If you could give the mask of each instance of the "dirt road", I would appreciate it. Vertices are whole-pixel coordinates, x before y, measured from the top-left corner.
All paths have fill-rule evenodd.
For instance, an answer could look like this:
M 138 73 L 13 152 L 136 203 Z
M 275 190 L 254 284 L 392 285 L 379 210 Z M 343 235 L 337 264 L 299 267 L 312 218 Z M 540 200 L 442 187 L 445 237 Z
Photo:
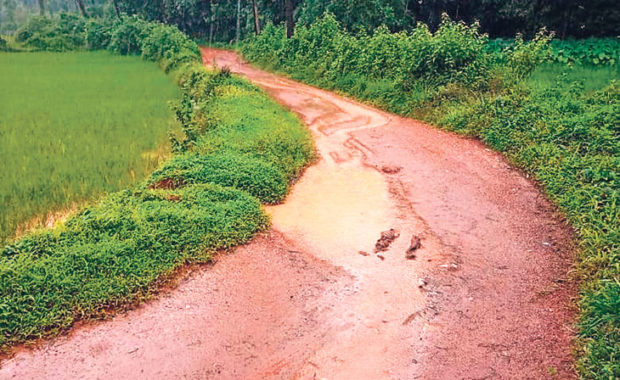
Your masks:
M 575 289 L 567 277 L 571 261 L 571 235 L 533 183 L 482 144 L 406 119 L 252 68 L 230 52 L 205 48 L 203 62 L 227 67 L 260 85 L 279 102 L 299 115 L 312 130 L 321 159 L 306 171 L 284 204 L 267 208 L 273 219 L 273 230 L 218 260 L 214 267 L 200 268 L 160 299 L 110 321 L 86 325 L 35 350 L 23 350 L 1 365 L 0 378 L 201 378 L 452 379 L 529 379 L 574 377 L 571 350 L 572 297 Z M 384 231 L 384 245 L 375 246 Z

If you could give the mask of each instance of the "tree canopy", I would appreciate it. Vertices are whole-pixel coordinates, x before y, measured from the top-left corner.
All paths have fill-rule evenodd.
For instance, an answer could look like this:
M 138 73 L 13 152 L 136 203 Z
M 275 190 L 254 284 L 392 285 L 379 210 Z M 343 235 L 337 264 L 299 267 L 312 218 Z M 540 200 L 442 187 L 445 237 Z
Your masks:
M 38 14 L 42 3 L 48 13 L 63 11 L 77 11 L 81 3 L 85 4 L 87 14 L 97 16 L 105 14 L 114 15 L 115 10 L 129 14 L 137 14 L 149 19 L 175 24 L 182 30 L 192 35 L 213 41 L 228 42 L 236 40 L 238 15 L 239 21 L 239 31 L 241 38 L 256 32 L 270 22 L 276 24 L 285 22 L 287 14 L 287 4 L 292 19 L 297 23 L 308 24 L 320 17 L 327 11 L 333 14 L 345 29 L 353 33 L 370 32 L 383 24 L 393 31 L 412 30 L 418 22 L 424 22 L 433 30 L 439 26 L 442 13 L 447 13 L 451 19 L 471 23 L 478 20 L 482 32 L 488 33 L 492 37 L 513 37 L 517 32 L 531 38 L 542 26 L 555 32 L 559 38 L 607 37 L 620 35 L 620 8 L 615 0 L 376 0 L 145 0 L 0 0 L 0 32 L 13 32 L 25 14 Z

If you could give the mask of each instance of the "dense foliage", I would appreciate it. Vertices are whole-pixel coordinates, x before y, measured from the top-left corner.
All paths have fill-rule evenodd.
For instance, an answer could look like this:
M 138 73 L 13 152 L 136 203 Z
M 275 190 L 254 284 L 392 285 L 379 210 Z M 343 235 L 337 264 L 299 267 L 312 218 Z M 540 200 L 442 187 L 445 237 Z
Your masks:
M 241 48 L 245 57 L 264 66 L 289 73 L 296 78 L 329 88 L 344 89 L 358 97 L 370 101 L 389 104 L 401 114 L 426 103 L 436 96 L 456 90 L 461 91 L 485 90 L 528 73 L 546 57 L 549 35 L 542 33 L 527 43 L 520 39 L 499 59 L 486 48 L 488 38 L 479 32 L 477 25 L 470 26 L 445 19 L 436 32 L 432 33 L 425 25 L 421 24 L 411 32 L 390 33 L 386 28 L 379 28 L 372 34 L 351 35 L 341 28 L 333 15 L 328 14 L 309 27 L 298 27 L 292 39 L 285 38 L 283 27 L 268 25 L 261 34 L 247 41 Z M 501 70 L 506 71 L 500 79 L 496 73 Z M 503 67 L 498 67 L 498 61 L 507 62 Z
M 620 32 L 620 10 L 614 0 L 575 0 L 561 1 L 539 0 L 508 1 L 486 0 L 426 0 L 422 1 L 384 0 L 291 0 L 298 23 L 308 25 L 321 18 L 326 11 L 334 14 L 345 30 L 354 33 L 372 31 L 384 24 L 393 32 L 413 29 L 418 22 L 423 22 L 433 31 L 439 27 L 442 13 L 446 13 L 453 19 L 470 23 L 479 20 L 483 32 L 488 33 L 493 37 L 512 36 L 519 32 L 532 38 L 542 26 L 556 32 L 560 37 L 617 36 Z M 235 39 L 237 1 L 211 0 L 169 1 L 162 6 L 155 2 L 144 0 L 122 1 L 122 8 L 130 14 L 136 13 L 148 18 L 173 23 L 189 33 L 205 37 L 210 36 L 209 40 L 229 42 Z M 253 3 L 256 3 L 260 26 L 271 22 L 277 25 L 285 19 L 286 0 L 241 1 L 240 23 L 242 37 L 254 33 L 253 14 Z
M 157 23 L 145 21 L 137 17 L 130 17 L 124 16 L 117 19 L 86 19 L 71 13 L 61 13 L 57 18 L 35 17 L 18 29 L 16 35 L 16 41 L 22 43 L 27 47 L 38 50 L 59 51 L 107 49 L 112 52 L 123 55 L 139 55 L 148 60 L 159 62 L 166 72 L 174 69 L 184 63 L 197 61 L 200 55 L 197 45 L 175 27 Z
M 569 37 L 604 36 L 617 37 L 620 23 L 620 10 L 614 0 L 566 0 L 562 1 L 534 0 L 511 1 L 481 0 L 466 1 L 460 0 L 435 0 L 413 1 L 389 0 L 304 0 L 299 2 L 299 21 L 309 24 L 322 17 L 326 11 L 333 13 L 344 29 L 352 32 L 371 31 L 382 25 L 386 25 L 393 31 L 408 30 L 415 27 L 418 22 L 424 22 L 433 31 L 441 24 L 441 15 L 446 12 L 451 19 L 471 23 L 479 21 L 482 31 L 494 37 L 512 37 L 518 32 L 532 38 L 540 28 L 544 27 L 555 32 L 562 38 Z
M 18 342 L 54 334 L 67 328 L 79 319 L 105 316 L 112 307 L 123 307 L 149 297 L 157 287 L 185 263 L 209 261 L 214 251 L 245 242 L 268 225 L 268 220 L 261 208 L 260 200 L 272 203 L 281 200 L 290 183 L 314 155 L 311 136 L 298 119 L 248 83 L 223 72 L 208 72 L 199 61 L 196 46 L 175 28 L 128 18 L 110 30 L 109 49 L 116 35 L 120 46 L 126 42 L 140 49 L 118 50 L 123 53 L 135 53 L 157 61 L 165 68 L 174 68 L 173 74 L 179 84 L 183 97 L 174 108 L 183 129 L 173 132 L 172 140 L 177 154 L 149 179 L 132 189 L 109 195 L 93 206 L 86 208 L 51 230 L 32 232 L 0 250 L 0 347 L 5 348 Z
M 412 30 L 418 22 L 424 22 L 433 32 L 440 25 L 442 12 L 448 14 L 452 19 L 472 23 L 476 20 L 480 22 L 482 31 L 493 37 L 512 37 L 518 32 L 532 38 L 542 26 L 554 32 L 561 38 L 616 37 L 620 34 L 620 9 L 614 0 L 523 0 L 515 1 L 481 0 L 264 0 L 241 1 L 221 0 L 169 0 L 163 1 L 141 0 L 42 0 L 1 0 L 0 5 L 0 34 L 12 32 L 33 15 L 71 11 L 78 12 L 77 2 L 84 3 L 87 15 L 113 17 L 123 13 L 178 26 L 182 31 L 211 42 L 230 42 L 235 40 L 238 33 L 241 38 L 249 36 L 269 23 L 280 24 L 286 19 L 286 4 L 291 6 L 291 13 L 297 23 L 308 25 L 321 18 L 326 11 L 331 12 L 346 30 L 353 33 L 370 32 L 383 25 L 387 26 L 392 32 Z M 42 2 L 44 9 L 39 8 Z
M 583 283 L 581 291 L 580 344 L 582 351 L 579 367 L 582 375 L 589 378 L 614 378 L 620 376 L 620 317 L 620 292 L 618 206 L 620 171 L 618 128 L 620 124 L 620 86 L 617 60 L 618 50 L 616 42 L 598 45 L 592 41 L 555 43 L 550 53 L 548 35 L 543 33 L 527 43 L 520 38 L 507 42 L 498 41 L 491 43 L 475 27 L 444 20 L 434 34 L 421 24 L 410 32 L 392 34 L 381 28 L 371 34 L 349 35 L 329 14 L 308 27 L 299 27 L 292 38 L 286 40 L 283 27 L 268 26 L 261 35 L 247 41 L 242 48 L 243 56 L 264 67 L 285 72 L 297 79 L 326 88 L 339 90 L 394 112 L 423 119 L 457 132 L 478 137 L 490 146 L 506 154 L 512 161 L 538 179 L 551 199 L 560 207 L 577 231 L 581 246 L 579 270 Z M 592 66 L 566 66 L 563 61 L 594 64 Z M 556 63 L 538 66 L 545 61 Z

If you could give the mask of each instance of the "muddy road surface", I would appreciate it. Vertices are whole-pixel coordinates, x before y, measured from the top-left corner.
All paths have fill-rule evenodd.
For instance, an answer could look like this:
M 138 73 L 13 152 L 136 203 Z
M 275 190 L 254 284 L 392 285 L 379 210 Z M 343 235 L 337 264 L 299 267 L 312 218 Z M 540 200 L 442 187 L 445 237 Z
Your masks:
M 109 321 L 78 326 L 70 334 L 32 349 L 22 349 L 1 365 L 0 378 L 130 378 L 299 379 L 513 379 L 574 378 L 571 350 L 574 287 L 568 275 L 572 259 L 571 234 L 536 186 L 502 158 L 478 142 L 450 134 L 412 120 L 398 117 L 327 92 L 253 68 L 230 51 L 203 49 L 203 62 L 227 67 L 264 88 L 276 100 L 299 115 L 312 132 L 321 159 L 307 170 L 283 205 L 268 207 L 274 229 L 219 259 L 214 266 L 197 269 L 159 299 Z

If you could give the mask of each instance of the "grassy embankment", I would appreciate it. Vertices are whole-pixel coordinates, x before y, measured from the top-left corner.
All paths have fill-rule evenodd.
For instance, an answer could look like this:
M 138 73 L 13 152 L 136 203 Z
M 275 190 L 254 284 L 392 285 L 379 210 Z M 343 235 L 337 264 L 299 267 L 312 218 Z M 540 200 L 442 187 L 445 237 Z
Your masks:
M 381 28 L 372 35 L 353 36 L 341 30 L 334 19 L 328 16 L 309 27 L 297 27 L 294 38 L 286 39 L 283 28 L 267 26 L 261 35 L 246 42 L 241 49 L 245 57 L 263 67 L 285 73 L 296 79 L 325 88 L 339 91 L 393 112 L 425 120 L 450 130 L 479 138 L 491 147 L 503 153 L 515 164 L 534 176 L 542 185 L 549 198 L 562 210 L 577 232 L 581 248 L 577 268 L 582 283 L 580 300 L 578 369 L 584 378 L 619 378 L 620 374 L 620 232 L 618 220 L 618 203 L 620 163 L 620 97 L 619 68 L 620 42 L 613 40 L 553 43 L 551 54 L 547 54 L 548 39 L 541 35 L 532 42 L 491 43 L 473 27 L 447 22 L 434 34 L 421 25 L 410 33 L 393 34 Z M 546 60 L 556 63 L 539 65 Z
M 56 334 L 70 327 L 78 319 L 103 317 L 113 308 L 123 308 L 145 300 L 183 264 L 208 262 L 214 252 L 248 241 L 254 234 L 268 226 L 269 221 L 261 206 L 261 202 L 275 203 L 283 199 L 291 183 L 314 155 L 310 134 L 299 120 L 255 87 L 224 72 L 211 72 L 202 67 L 197 46 L 175 28 L 125 17 L 121 22 L 95 26 L 111 51 L 121 46 L 126 54 L 141 54 L 144 58 L 155 61 L 172 74 L 181 89 L 182 99 L 175 104 L 174 111 L 182 127 L 171 138 L 174 155 L 146 180 L 129 189 L 106 196 L 99 202 L 83 209 L 55 228 L 30 233 L 0 251 L 0 348 L 7 349 L 16 343 Z M 57 46 L 58 33 L 46 33 L 59 28 L 46 22 L 43 29 L 36 27 L 29 30 L 41 49 L 41 41 Z M 81 36 L 79 28 L 69 28 L 72 42 Z
M 35 53 L 0 53 L 0 89 L 0 161 L 4 164 L 0 175 L 0 243 L 14 234 L 17 228 L 37 217 L 43 222 L 47 213 L 65 209 L 73 204 L 121 189 L 143 179 L 162 162 L 167 153 L 167 132 L 175 119 L 166 102 L 179 96 L 175 83 L 155 66 L 135 57 L 116 56 L 106 52 L 54 53 L 39 52 Z

